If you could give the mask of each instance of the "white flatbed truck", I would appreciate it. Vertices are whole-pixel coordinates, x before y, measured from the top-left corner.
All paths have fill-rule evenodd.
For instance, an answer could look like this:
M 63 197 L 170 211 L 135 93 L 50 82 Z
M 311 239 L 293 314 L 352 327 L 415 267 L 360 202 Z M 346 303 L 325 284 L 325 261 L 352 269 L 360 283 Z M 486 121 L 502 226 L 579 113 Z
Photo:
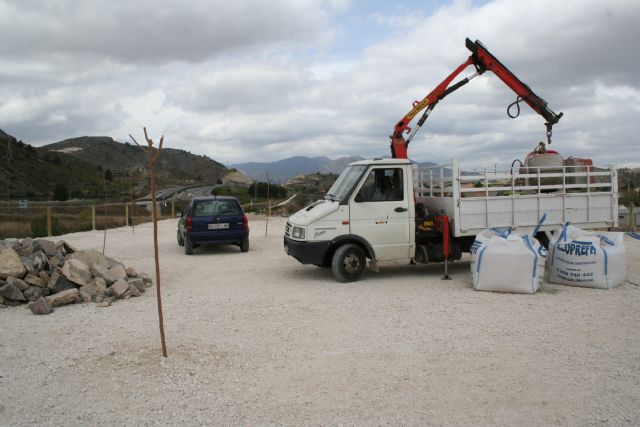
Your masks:
M 524 233 L 532 233 L 545 213 L 546 219 L 536 232 L 544 244 L 545 233 L 558 228 L 567 222 L 586 229 L 605 229 L 617 226 L 618 191 L 616 170 L 612 167 L 565 166 L 559 169 L 531 168 L 502 171 L 487 169 L 480 171 L 462 171 L 455 160 L 450 164 L 419 169 L 407 159 L 374 159 L 352 163 L 343 171 L 325 197 L 297 212 L 289 218 L 285 229 L 284 244 L 286 252 L 302 263 L 332 268 L 335 278 L 342 282 L 358 281 L 368 262 L 377 271 L 379 262 L 405 259 L 421 263 L 454 261 L 460 259 L 463 252 L 468 252 L 477 234 L 489 228 L 507 228 Z

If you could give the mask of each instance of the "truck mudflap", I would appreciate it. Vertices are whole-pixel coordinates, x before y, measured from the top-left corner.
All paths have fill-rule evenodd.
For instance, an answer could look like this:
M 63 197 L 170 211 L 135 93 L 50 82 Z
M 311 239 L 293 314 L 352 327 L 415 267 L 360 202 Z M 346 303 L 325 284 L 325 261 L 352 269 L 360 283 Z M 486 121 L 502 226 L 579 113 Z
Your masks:
M 303 264 L 307 264 L 322 265 L 324 262 L 325 255 L 332 242 L 330 241 L 315 241 L 311 242 L 305 241 L 299 241 L 293 240 L 285 236 L 284 239 L 284 246 L 285 252 Z

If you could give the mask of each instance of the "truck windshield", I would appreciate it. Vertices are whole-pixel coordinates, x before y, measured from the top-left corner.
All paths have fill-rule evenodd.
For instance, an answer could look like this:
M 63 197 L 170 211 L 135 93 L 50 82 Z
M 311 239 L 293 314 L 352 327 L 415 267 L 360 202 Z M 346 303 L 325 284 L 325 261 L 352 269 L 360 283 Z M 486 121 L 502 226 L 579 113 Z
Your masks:
M 330 200 L 342 202 L 344 201 L 358 183 L 367 166 L 365 165 L 356 165 L 348 167 L 342 172 L 328 192 L 325 198 Z

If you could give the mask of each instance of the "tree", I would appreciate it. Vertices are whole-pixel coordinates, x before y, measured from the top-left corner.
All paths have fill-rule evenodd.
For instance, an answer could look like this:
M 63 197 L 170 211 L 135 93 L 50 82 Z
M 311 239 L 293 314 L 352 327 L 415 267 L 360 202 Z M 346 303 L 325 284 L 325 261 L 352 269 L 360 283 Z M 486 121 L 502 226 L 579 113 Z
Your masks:
M 110 169 L 106 169 L 104 173 L 104 179 L 109 182 L 113 181 L 113 174 L 111 170 Z
M 253 182 L 250 186 L 247 193 L 252 196 L 257 194 L 257 197 L 262 198 L 267 198 L 269 193 L 269 197 L 278 198 L 283 198 L 287 196 L 287 190 L 282 186 L 274 184 L 269 184 L 266 182 Z
M 632 190 L 622 191 L 619 200 L 619 204 L 628 207 L 632 205 L 635 206 L 640 206 L 640 196 L 639 192 Z
M 640 186 L 640 173 L 628 168 L 620 168 L 618 172 L 619 204 L 626 206 L 636 205 L 635 206 L 640 205 L 640 194 L 634 190 Z
M 54 188 L 53 196 L 53 200 L 58 201 L 65 201 L 69 199 L 69 193 L 67 188 L 65 184 L 63 183 L 57 183 Z

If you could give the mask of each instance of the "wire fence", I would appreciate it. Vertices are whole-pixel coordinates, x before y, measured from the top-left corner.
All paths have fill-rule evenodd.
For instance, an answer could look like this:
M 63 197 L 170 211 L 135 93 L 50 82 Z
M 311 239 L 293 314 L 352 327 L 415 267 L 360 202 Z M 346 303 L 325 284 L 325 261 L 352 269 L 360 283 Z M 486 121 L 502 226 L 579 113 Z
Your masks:
M 151 221 L 152 215 L 150 204 L 130 204 L 122 203 L 87 205 L 76 204 L 70 205 L 41 202 L 32 202 L 27 205 L 19 202 L 6 202 L 0 205 L 0 239 L 10 238 L 41 237 L 64 234 L 74 232 L 105 229 L 133 225 Z M 158 219 L 166 219 L 174 217 L 183 207 L 184 203 L 160 202 L 158 206 Z
M 152 221 L 152 212 L 151 203 L 74 204 L 55 202 L 32 202 L 6 201 L 0 203 L 0 239 L 15 238 L 56 236 L 69 233 L 94 230 L 101 230 L 126 226 L 133 226 Z M 176 218 L 185 208 L 189 201 L 185 200 L 158 201 L 158 220 Z M 255 203 L 251 202 L 242 205 L 245 212 L 270 215 L 283 213 L 283 207 L 276 207 L 277 201 Z

